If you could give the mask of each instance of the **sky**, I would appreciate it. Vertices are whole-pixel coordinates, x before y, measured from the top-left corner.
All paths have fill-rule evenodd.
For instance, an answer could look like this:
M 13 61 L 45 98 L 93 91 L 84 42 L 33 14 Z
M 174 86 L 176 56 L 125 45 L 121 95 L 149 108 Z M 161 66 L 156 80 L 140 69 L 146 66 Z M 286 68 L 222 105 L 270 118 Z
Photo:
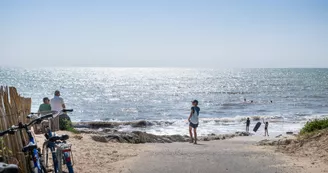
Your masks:
M 21 0 L 1 0 L 0 5 L 0 66 L 38 67 L 65 66 L 104 67 L 170 67 L 205 68 L 253 68 L 328 67 L 328 1 L 324 0 L 201 0 L 122 0 L 118 1 L 110 0 L 58 0 L 54 1 L 34 0 L 27 1 Z

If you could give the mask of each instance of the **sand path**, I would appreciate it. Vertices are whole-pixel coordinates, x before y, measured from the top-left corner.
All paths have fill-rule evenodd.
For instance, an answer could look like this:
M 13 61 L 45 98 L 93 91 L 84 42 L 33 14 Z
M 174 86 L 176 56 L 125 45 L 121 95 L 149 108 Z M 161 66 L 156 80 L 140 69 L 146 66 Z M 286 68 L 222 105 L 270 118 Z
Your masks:
M 261 139 L 254 137 L 237 137 L 232 139 L 206 142 L 201 142 L 197 145 L 186 143 L 146 144 L 139 144 L 105 143 L 93 141 L 89 134 L 81 134 L 77 135 L 66 132 L 58 132 L 61 133 L 68 133 L 71 137 L 68 142 L 73 144 L 74 157 L 75 163 L 74 168 L 77 173 L 319 173 L 328 172 L 327 164 L 312 161 L 306 158 L 293 157 L 274 151 L 274 148 L 253 145 Z M 41 135 L 37 135 L 37 139 L 41 143 L 45 138 Z
M 202 142 L 198 145 L 184 143 L 162 144 L 146 144 L 147 149 L 134 158 L 126 160 L 124 165 L 118 168 L 119 172 L 124 173 L 207 173 L 288 173 L 313 173 L 328 172 L 327 166 L 323 164 L 312 165 L 311 161 L 304 158 L 295 158 L 284 155 L 280 153 L 276 153 L 273 148 L 255 146 L 254 144 L 258 139 L 247 137 L 239 137 L 230 140 Z

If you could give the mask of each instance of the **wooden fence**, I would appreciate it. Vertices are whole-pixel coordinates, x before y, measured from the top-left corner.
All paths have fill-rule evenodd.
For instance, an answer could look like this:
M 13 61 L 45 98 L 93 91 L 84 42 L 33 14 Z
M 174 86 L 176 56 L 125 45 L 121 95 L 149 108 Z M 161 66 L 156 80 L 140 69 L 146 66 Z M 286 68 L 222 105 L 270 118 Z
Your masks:
M 0 86 L 0 131 L 5 130 L 9 128 L 13 125 L 18 125 L 19 122 L 27 123 L 30 121 L 25 117 L 31 112 L 31 98 L 25 98 L 20 96 L 17 92 L 16 87 L 8 87 Z M 18 162 L 21 172 L 27 172 L 26 165 L 26 160 L 23 152 L 22 151 L 23 144 L 22 143 L 22 139 L 27 142 L 29 140 L 25 132 L 22 137 L 20 133 L 16 133 L 13 135 L 5 135 L 2 139 L 3 141 L 3 145 L 0 145 L 0 149 L 1 151 L 0 156 L 3 156 L 7 162 L 12 162 L 10 158 L 15 158 Z

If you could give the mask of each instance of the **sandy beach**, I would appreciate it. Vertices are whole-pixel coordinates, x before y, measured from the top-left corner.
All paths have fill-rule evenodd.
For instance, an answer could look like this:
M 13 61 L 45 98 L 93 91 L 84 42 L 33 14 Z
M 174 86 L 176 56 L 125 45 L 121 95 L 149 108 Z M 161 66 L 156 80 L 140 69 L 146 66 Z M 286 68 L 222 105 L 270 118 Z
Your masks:
M 162 144 L 156 143 L 148 144 L 132 144 L 108 142 L 97 142 L 92 139 L 90 134 L 74 134 L 67 132 L 59 132 L 59 134 L 67 133 L 71 136 L 68 142 L 73 144 L 74 160 L 75 163 L 74 168 L 78 173 L 148 173 L 156 172 L 161 173 L 181 173 L 198 172 L 215 173 L 219 172 L 230 173 L 260 173 L 264 172 L 269 173 L 315 173 L 328 172 L 328 165 L 317 160 L 314 162 L 311 158 L 301 157 L 297 157 L 281 153 L 276 151 L 276 147 L 268 146 L 256 146 L 257 142 L 264 139 L 263 137 L 236 137 L 231 139 L 214 141 L 202 141 L 197 145 L 186 143 L 166 143 Z M 43 140 L 43 135 L 36 135 L 40 145 Z

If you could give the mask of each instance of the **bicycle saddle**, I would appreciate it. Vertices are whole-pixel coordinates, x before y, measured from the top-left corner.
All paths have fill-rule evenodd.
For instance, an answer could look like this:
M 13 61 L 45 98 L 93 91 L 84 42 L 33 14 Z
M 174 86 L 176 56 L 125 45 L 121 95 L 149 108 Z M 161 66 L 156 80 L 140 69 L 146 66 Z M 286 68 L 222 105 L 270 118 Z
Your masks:
M 19 169 L 17 165 L 2 163 L 4 162 L 0 162 L 0 173 L 18 173 L 19 171 Z
M 70 138 L 69 137 L 69 136 L 65 134 L 64 135 L 58 136 L 53 136 L 49 138 L 49 141 L 54 142 L 58 140 L 60 140 L 64 141 Z
M 29 143 L 29 144 L 23 147 L 22 151 L 25 152 L 32 151 L 32 150 L 37 148 L 37 145 L 32 143 Z

